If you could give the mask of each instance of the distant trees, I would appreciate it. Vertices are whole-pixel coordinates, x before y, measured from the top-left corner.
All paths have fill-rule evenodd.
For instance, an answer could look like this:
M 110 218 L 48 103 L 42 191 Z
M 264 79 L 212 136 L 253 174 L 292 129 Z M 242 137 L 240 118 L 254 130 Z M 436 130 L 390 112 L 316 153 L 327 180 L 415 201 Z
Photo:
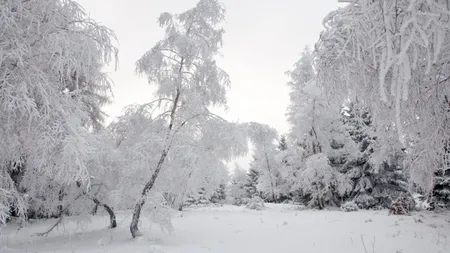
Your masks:
M 247 175 L 245 171 L 246 170 L 244 170 L 238 166 L 236 166 L 231 176 L 228 194 L 229 203 L 230 202 L 235 205 L 239 205 L 246 204 L 246 199 L 248 199 L 248 193 L 246 187 Z

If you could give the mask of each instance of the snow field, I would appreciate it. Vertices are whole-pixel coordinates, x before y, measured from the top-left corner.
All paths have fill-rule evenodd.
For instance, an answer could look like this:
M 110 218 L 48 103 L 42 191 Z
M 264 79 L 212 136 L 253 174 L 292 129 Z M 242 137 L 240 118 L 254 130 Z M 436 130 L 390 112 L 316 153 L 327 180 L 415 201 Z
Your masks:
M 131 212 L 123 212 L 118 215 L 119 227 L 113 230 L 106 229 L 108 222 L 107 215 L 91 217 L 91 221 L 84 217 L 67 218 L 62 226 L 45 237 L 34 236 L 35 233 L 45 231 L 54 221 L 37 222 L 19 230 L 17 226 L 9 226 L 2 230 L 0 252 L 8 253 L 27 252 L 48 253 L 52 252 L 89 253 L 201 253 L 205 252 L 224 253 L 249 253 L 271 253 L 275 252 L 292 253 L 304 252 L 309 253 L 401 253 L 444 253 L 450 251 L 450 220 L 448 214 L 416 213 L 410 216 L 389 216 L 386 210 L 376 211 L 343 212 L 339 211 L 319 211 L 311 210 L 297 211 L 292 205 L 268 205 L 264 211 L 249 210 L 243 207 L 230 206 L 197 208 L 175 213 L 173 221 L 175 231 L 171 234 L 165 234 L 159 228 L 152 226 L 144 219 L 141 228 L 146 236 L 132 240 L 128 228 Z

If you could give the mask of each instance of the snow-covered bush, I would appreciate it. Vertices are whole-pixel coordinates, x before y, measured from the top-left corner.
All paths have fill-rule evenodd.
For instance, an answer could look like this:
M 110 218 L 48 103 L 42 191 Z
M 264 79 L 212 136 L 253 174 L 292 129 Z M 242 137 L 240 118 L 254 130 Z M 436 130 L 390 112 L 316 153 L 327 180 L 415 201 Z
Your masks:
M 154 224 L 158 226 L 163 232 L 169 233 L 173 232 L 173 226 L 171 220 L 172 215 L 171 212 L 172 209 L 168 206 L 163 196 L 159 194 L 153 194 L 147 197 L 147 208 L 146 208 L 149 220 Z
M 359 209 L 358 205 L 353 201 L 349 201 L 345 203 L 340 207 L 342 211 L 347 212 L 351 212 L 358 211 Z
M 426 199 L 424 195 L 416 193 L 411 196 L 413 197 L 415 204 L 415 209 L 419 211 L 422 210 L 429 210 L 430 208 L 430 204 L 427 199 Z
M 246 204 L 246 208 L 254 210 L 263 210 L 265 208 L 264 201 L 262 198 L 256 196 L 249 200 L 250 201 Z
M 306 162 L 306 169 L 301 174 L 299 180 L 299 187 L 309 198 L 308 205 L 311 207 L 317 207 L 322 209 L 329 205 L 336 205 L 337 199 L 339 196 L 343 196 L 350 191 L 352 187 L 348 179 L 331 166 L 328 159 L 325 154 L 319 153 L 308 158 Z
M 389 214 L 400 215 L 405 215 L 410 213 L 410 211 L 414 210 L 415 206 L 415 204 L 414 200 L 411 195 L 405 194 L 403 194 L 394 201 L 389 209 Z
M 205 193 L 205 189 L 203 187 L 198 190 L 198 191 L 188 195 L 186 201 L 184 202 L 184 206 L 190 206 L 194 205 L 201 206 L 205 206 L 211 204 L 211 202 Z

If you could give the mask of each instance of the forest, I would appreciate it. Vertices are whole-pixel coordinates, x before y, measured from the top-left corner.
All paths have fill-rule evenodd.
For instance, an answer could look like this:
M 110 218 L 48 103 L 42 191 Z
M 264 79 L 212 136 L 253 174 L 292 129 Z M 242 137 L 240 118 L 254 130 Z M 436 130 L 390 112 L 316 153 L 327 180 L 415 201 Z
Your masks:
M 147 80 L 154 90 L 146 103 L 126 106 L 121 115 L 107 124 L 104 108 L 114 100 L 111 79 L 104 66 L 117 66 L 120 58 L 119 41 L 113 30 L 97 22 L 74 0 L 2 0 L 0 4 L 0 235 L 10 227 L 25 230 L 37 221 L 52 221 L 35 233 L 39 238 L 50 235 L 66 222 L 76 217 L 108 216 L 107 230 L 124 229 L 130 239 L 149 236 L 141 224 L 143 219 L 167 232 L 174 231 L 173 219 L 179 214 L 197 208 L 243 208 L 255 211 L 287 205 L 297 210 L 325 213 L 333 210 L 370 212 L 375 211 L 396 216 L 424 212 L 449 214 L 450 197 L 450 2 L 446 0 L 352 0 L 323 18 L 323 31 L 317 34 L 317 43 L 300 49 L 301 56 L 291 69 L 286 70 L 290 92 L 285 116 L 291 130 L 281 134 L 272 126 L 258 122 L 232 122 L 215 113 L 216 108 L 227 108 L 227 92 L 232 85 L 229 74 L 217 64 L 226 34 L 222 26 L 226 19 L 225 6 L 217 0 L 199 0 L 195 6 L 180 13 L 162 13 L 157 20 L 164 35 L 135 62 L 135 74 Z M 248 154 L 253 156 L 248 169 L 233 163 L 237 159 Z M 450 231 L 448 223 L 443 231 Z

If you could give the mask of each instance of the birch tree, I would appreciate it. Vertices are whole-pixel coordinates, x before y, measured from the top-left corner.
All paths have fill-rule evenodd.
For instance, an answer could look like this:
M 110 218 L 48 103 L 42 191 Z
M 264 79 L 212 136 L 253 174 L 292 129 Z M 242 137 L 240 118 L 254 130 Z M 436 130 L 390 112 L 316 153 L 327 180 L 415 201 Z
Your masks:
M 240 135 L 236 125 L 225 121 L 219 117 L 211 113 L 208 108 L 215 106 L 226 106 L 226 90 L 230 84 L 228 75 L 216 65 L 215 58 L 222 44 L 223 29 L 217 27 L 225 18 L 225 9 L 217 0 L 200 0 L 195 7 L 180 14 L 163 13 L 159 18 L 159 25 L 165 29 L 165 37 L 139 59 L 136 68 L 137 73 L 145 75 L 151 84 L 156 86 L 154 105 L 161 114 L 157 118 L 163 120 L 164 129 L 161 140 L 158 145 L 160 151 L 156 163 L 150 163 L 151 176 L 147 179 L 134 209 L 130 230 L 133 237 L 141 236 L 138 226 L 139 218 L 147 196 L 154 187 L 162 170 L 175 155 L 187 155 L 191 165 L 195 167 L 199 158 L 195 153 L 189 153 L 198 148 L 206 151 L 215 159 L 226 161 L 246 151 L 245 136 Z M 191 145 L 186 144 L 185 140 L 190 140 Z M 173 171 L 180 167 L 174 166 Z

